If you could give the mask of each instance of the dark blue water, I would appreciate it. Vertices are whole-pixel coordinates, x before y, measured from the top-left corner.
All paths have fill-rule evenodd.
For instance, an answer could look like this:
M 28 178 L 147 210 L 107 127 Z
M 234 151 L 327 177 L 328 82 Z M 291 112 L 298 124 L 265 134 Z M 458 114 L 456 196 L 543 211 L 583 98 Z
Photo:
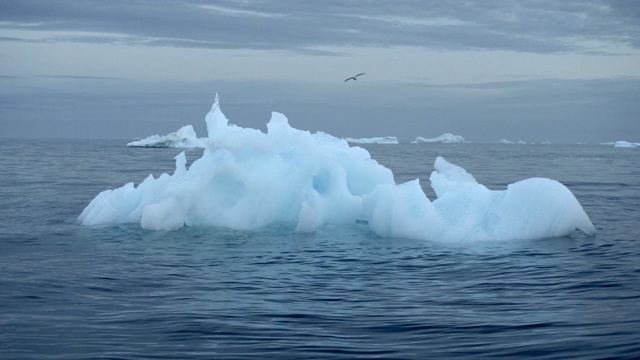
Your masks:
M 420 177 L 427 194 L 434 199 L 427 180 L 437 154 L 464 168 L 491 189 L 501 189 L 513 181 L 536 176 L 557 179 L 572 190 L 599 231 L 595 238 L 576 233 L 569 237 L 529 241 L 452 244 L 373 236 L 365 226 L 325 227 L 313 234 L 296 233 L 286 224 L 248 232 L 194 226 L 171 232 L 141 230 L 139 225 L 88 227 L 78 225 L 75 218 L 98 192 L 145 179 L 146 175 L 173 171 L 176 149 L 137 149 L 124 147 L 126 141 L 84 140 L 0 140 L 0 359 L 111 359 L 356 358 L 579 358 L 640 358 L 640 149 L 619 149 L 598 145 L 417 145 L 411 144 L 367 146 L 374 158 L 394 171 L 397 183 Z M 200 156 L 200 150 L 186 153 L 190 162 Z

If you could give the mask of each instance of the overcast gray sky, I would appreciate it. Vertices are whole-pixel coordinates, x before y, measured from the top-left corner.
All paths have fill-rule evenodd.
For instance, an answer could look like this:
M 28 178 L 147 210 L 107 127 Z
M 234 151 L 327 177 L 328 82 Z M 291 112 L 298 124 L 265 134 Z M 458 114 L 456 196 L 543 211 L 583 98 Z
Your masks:
M 0 0 L 0 137 L 132 138 L 172 132 L 191 123 L 200 136 L 206 136 L 204 118 L 217 91 L 221 94 L 222 109 L 233 124 L 264 130 L 272 110 L 284 113 L 293 127 L 313 131 L 324 131 L 340 137 L 396 136 L 404 142 L 451 132 L 474 142 L 496 142 L 503 138 L 531 142 L 574 142 L 640 141 L 640 1 L 513 1 L 501 0 L 417 1 L 131 0 L 87 1 L 79 0 Z M 356 81 L 342 82 L 346 78 L 362 71 L 367 73 Z

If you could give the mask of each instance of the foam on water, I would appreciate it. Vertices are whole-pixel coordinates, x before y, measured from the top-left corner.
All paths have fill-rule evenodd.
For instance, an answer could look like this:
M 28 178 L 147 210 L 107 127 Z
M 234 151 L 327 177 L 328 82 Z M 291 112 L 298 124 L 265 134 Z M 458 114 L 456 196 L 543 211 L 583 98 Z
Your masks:
M 217 98 L 206 118 L 208 134 L 203 155 L 187 168 L 185 153 L 176 156 L 176 169 L 172 175 L 164 174 L 157 178 L 150 175 L 136 187 L 133 183 L 99 193 L 78 217 L 81 223 L 87 225 L 112 224 L 129 222 L 140 223 L 144 229 L 171 230 L 186 226 L 221 226 L 236 229 L 254 229 L 275 223 L 290 223 L 297 231 L 312 232 L 324 225 L 346 225 L 366 222 L 371 230 L 381 236 L 451 241 L 528 239 L 565 236 L 578 229 L 592 235 L 596 229 L 571 191 L 557 181 L 537 178 L 516 182 L 503 191 L 493 191 L 480 184 L 462 168 L 448 162 L 442 156 L 436 159 L 430 180 L 438 198 L 433 201 L 428 200 L 417 179 L 403 184 L 396 184 L 391 171 L 373 160 L 364 148 L 350 146 L 346 141 L 321 132 L 313 133 L 292 128 L 283 114 L 274 112 L 267 126 L 267 132 L 231 125 L 223 114 Z

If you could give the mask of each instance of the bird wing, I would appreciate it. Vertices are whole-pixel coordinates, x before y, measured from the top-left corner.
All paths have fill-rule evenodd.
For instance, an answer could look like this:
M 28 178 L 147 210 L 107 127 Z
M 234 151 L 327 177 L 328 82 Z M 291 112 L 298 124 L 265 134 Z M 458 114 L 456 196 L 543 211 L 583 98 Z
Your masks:
M 345 82 L 349 80 L 357 80 L 357 76 L 358 77 L 365 74 L 366 73 L 360 73 L 356 75 L 348 78 L 343 81 Z

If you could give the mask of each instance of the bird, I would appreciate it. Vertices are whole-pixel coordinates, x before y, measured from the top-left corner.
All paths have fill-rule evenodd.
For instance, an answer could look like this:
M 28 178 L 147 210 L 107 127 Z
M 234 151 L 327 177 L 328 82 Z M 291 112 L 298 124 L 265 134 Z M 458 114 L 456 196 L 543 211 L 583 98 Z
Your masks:
M 357 80 L 357 76 L 358 77 L 365 74 L 366 73 L 360 73 L 356 75 L 348 78 L 343 81 L 346 82 L 350 80 Z

